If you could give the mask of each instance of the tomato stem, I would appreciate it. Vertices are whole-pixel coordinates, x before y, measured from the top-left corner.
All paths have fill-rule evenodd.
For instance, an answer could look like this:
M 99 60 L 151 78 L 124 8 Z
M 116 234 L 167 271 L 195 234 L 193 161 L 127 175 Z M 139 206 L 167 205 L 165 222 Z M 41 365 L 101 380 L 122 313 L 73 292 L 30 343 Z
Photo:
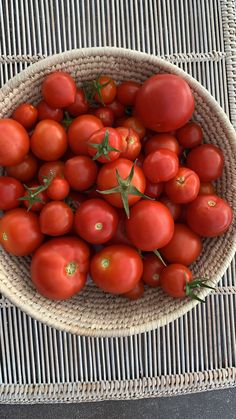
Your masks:
M 109 145 L 109 131 L 107 130 L 106 129 L 102 143 L 98 144 L 94 143 L 88 143 L 89 146 L 95 148 L 97 151 L 97 153 L 93 156 L 93 160 L 97 160 L 99 157 L 103 156 L 108 160 L 110 160 L 109 153 L 109 152 L 113 151 L 117 152 L 121 152 L 121 151 Z
M 67 264 L 65 268 L 65 270 L 68 276 L 72 276 L 73 275 L 77 272 L 78 268 L 78 264 L 75 262 L 71 262 Z
M 110 264 L 110 263 L 109 259 L 106 258 L 101 260 L 101 264 L 103 268 L 108 268 Z
M 8 239 L 8 237 L 5 231 L 4 233 L 3 231 L 2 235 L 2 239 L 5 241 L 9 240 Z
M 197 300 L 197 301 L 205 303 L 205 301 L 203 300 L 194 293 L 193 290 L 196 289 L 203 288 L 214 289 L 214 287 L 212 287 L 206 284 L 206 282 L 209 280 L 206 278 L 197 278 L 190 282 L 188 282 L 186 278 L 186 284 L 185 288 L 186 296 L 188 296 L 193 299 Z
M 153 253 L 158 257 L 165 267 L 167 266 L 167 265 L 164 260 L 162 256 L 158 250 L 156 249 L 152 251 L 154 252 Z
M 27 210 L 28 212 L 36 202 L 44 203 L 44 201 L 40 198 L 38 196 L 39 194 L 48 188 L 52 181 L 54 177 L 54 175 L 50 175 L 47 177 L 48 176 L 43 176 L 43 182 L 44 184 L 39 186 L 33 187 L 31 187 L 31 188 L 24 184 L 25 189 L 27 192 L 27 194 L 25 196 L 18 198 L 20 201 L 28 201 L 29 204 Z
M 65 111 L 63 120 L 61 122 L 62 124 L 66 129 L 67 130 L 69 126 L 70 126 L 73 121 L 73 119 L 72 119 L 67 111 Z

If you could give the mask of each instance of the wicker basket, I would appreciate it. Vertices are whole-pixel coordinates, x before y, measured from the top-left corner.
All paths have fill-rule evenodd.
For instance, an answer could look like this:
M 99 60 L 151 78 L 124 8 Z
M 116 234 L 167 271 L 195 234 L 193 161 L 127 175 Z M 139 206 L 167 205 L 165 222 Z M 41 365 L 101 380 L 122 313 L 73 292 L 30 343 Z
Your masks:
M 223 175 L 216 185 L 218 194 L 229 202 L 233 209 L 236 210 L 236 168 L 235 164 L 236 146 L 236 136 L 234 130 L 227 117 L 214 99 L 197 81 L 175 66 L 156 57 L 141 53 L 123 49 L 113 48 L 92 48 L 72 51 L 53 56 L 33 65 L 8 82 L 0 92 L 0 117 L 8 117 L 17 105 L 24 101 L 35 103 L 39 102 L 41 84 L 45 75 L 56 70 L 64 70 L 69 72 L 80 82 L 92 79 L 101 73 L 109 74 L 117 80 L 132 79 L 136 81 L 143 81 L 149 76 L 159 72 L 168 72 L 180 75 L 189 83 L 195 97 L 196 109 L 193 118 L 200 123 L 204 131 L 204 142 L 210 142 L 222 148 L 225 156 L 225 165 Z M 36 292 L 30 280 L 29 273 L 29 258 L 21 258 L 13 257 L 1 250 L 0 261 L 0 292 L 7 297 L 29 315 L 51 326 L 72 333 L 93 336 L 118 336 L 139 333 L 166 324 L 182 315 L 192 308 L 197 302 L 187 299 L 173 299 L 167 296 L 159 289 L 147 289 L 143 297 L 139 300 L 131 302 L 123 298 L 106 294 L 100 290 L 89 280 L 83 291 L 68 301 L 56 302 L 45 299 Z M 211 278 L 211 285 L 217 283 L 229 265 L 236 249 L 235 222 L 226 233 L 220 238 L 205 240 L 202 254 L 197 262 L 193 266 L 193 273 Z M 205 289 L 199 292 L 202 299 L 208 294 L 210 290 Z

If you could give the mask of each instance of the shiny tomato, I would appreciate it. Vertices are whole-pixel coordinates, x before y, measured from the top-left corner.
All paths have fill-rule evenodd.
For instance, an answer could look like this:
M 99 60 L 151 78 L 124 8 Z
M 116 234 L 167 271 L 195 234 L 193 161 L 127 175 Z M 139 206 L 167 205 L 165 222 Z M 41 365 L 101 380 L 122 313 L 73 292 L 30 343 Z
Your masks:
M 60 177 L 55 177 L 50 184 L 47 189 L 47 195 L 50 199 L 55 200 L 61 200 L 65 199 L 68 195 L 70 190 L 70 186 L 67 180 Z
M 144 293 L 145 290 L 144 285 L 142 281 L 139 281 L 133 289 L 128 292 L 122 295 L 130 300 L 136 300 L 140 298 Z
M 19 256 L 24 256 L 28 255 L 36 250 L 41 244 L 45 236 L 40 232 L 39 221 L 37 215 L 32 212 L 29 212 L 25 209 L 20 208 L 16 208 L 6 212 L 0 220 L 0 243 L 6 251 L 14 255 Z
M 85 114 L 88 112 L 89 108 L 89 104 L 85 96 L 83 89 L 79 88 L 78 88 L 76 92 L 75 99 L 73 103 L 66 108 L 66 110 L 71 116 L 76 117 L 80 115 Z
M 91 199 L 82 203 L 76 212 L 75 217 L 75 229 L 78 235 L 88 242 L 94 244 L 102 244 L 110 240 L 115 233 L 118 225 L 118 215 L 115 209 L 108 203 L 101 199 Z
M 38 116 L 38 120 L 40 121 L 46 119 L 50 119 L 54 120 L 58 122 L 61 122 L 63 118 L 63 113 L 62 109 L 58 108 L 54 108 L 49 105 L 43 100 L 39 102 L 38 106 L 37 104 Z
M 37 192 L 37 190 L 42 186 L 35 182 L 29 182 L 31 183 L 27 185 L 29 189 L 25 191 L 24 196 L 24 197 L 29 199 L 25 200 L 22 201 L 24 205 L 27 209 L 35 212 L 39 212 L 48 201 L 49 200 L 46 191 L 44 190 L 36 194 L 36 200 L 32 200 L 35 202 L 31 202 L 30 197 L 33 193 Z
M 150 153 L 160 149 L 167 149 L 175 153 L 179 156 L 180 154 L 180 148 L 179 144 L 177 140 L 174 136 L 167 133 L 168 134 L 158 134 L 153 136 L 149 138 L 145 144 L 144 149 L 146 155 L 150 154 Z
M 90 253 L 88 245 L 78 238 L 74 237 L 61 237 L 59 238 L 51 239 L 41 246 L 33 256 L 31 264 L 31 279 L 39 293 L 48 298 L 55 300 L 64 300 L 69 298 L 78 293 L 83 287 L 86 281 L 89 265 L 89 259 Z
M 212 195 L 216 194 L 215 188 L 214 187 L 212 183 L 208 182 L 201 182 L 200 184 L 199 195 Z
M 138 117 L 146 127 L 158 132 L 166 132 L 177 129 L 187 123 L 192 116 L 194 109 L 194 98 L 190 88 L 186 81 L 177 75 L 169 74 L 158 74 L 147 79 L 138 91 L 137 93 L 135 105 L 135 111 Z
M 42 86 L 42 94 L 44 99 L 51 107 L 56 108 L 63 108 L 68 106 L 74 103 L 76 96 L 76 85 L 74 80 L 68 73 L 61 71 L 56 71 L 46 76 L 43 81 Z
M 74 154 L 79 155 L 88 155 L 88 149 L 87 142 L 92 134 L 103 127 L 103 125 L 100 119 L 93 115 L 85 114 L 75 118 L 69 127 L 68 132 L 68 137 L 69 145 Z
M 67 148 L 67 136 L 64 128 L 57 122 L 53 120 L 41 120 L 36 126 L 32 135 L 31 140 L 31 149 L 34 154 L 40 159 L 46 161 L 53 161 L 59 159 L 65 152 Z
M 76 156 L 66 161 L 64 173 L 67 180 L 72 188 L 79 191 L 84 191 L 90 188 L 94 183 L 96 179 L 97 173 L 97 168 L 96 164 L 90 157 L 86 156 Z M 79 172 L 79 177 L 78 175 Z
M 188 154 L 187 161 L 187 166 L 196 172 L 202 182 L 210 182 L 219 178 L 222 174 L 224 162 L 224 157 L 221 149 L 211 144 L 204 144 L 195 148 Z
M 121 157 L 134 161 L 138 156 L 140 153 L 142 145 L 141 144 L 140 139 L 136 131 L 135 132 L 132 128 L 118 127 L 116 129 L 119 133 L 121 135 L 122 141 L 124 148 L 120 156 Z
M 30 144 L 29 136 L 27 132 L 23 126 L 16 121 L 12 119 L 0 119 L 0 165 L 5 166 L 12 166 L 21 163 L 24 159 L 29 150 Z
M 202 243 L 200 237 L 184 224 L 179 224 L 175 224 L 173 237 L 167 245 L 161 249 L 161 253 L 165 260 L 171 263 L 179 263 L 187 266 L 194 262 L 200 254 L 202 250 Z
M 132 247 L 133 245 L 129 239 L 126 232 L 126 228 L 125 224 L 127 216 L 126 217 L 125 211 L 124 211 L 121 209 L 117 209 L 118 217 L 118 224 L 115 232 L 112 237 L 109 241 L 109 245 L 114 244 L 120 244 L 127 245 Z
M 37 121 L 38 115 L 38 109 L 31 104 L 27 103 L 22 103 L 15 109 L 12 115 L 12 118 L 18 122 L 27 130 L 29 130 L 33 128 Z
M 111 78 L 111 77 L 103 75 L 105 76 L 100 76 L 96 81 L 96 92 L 94 96 L 94 99 L 98 102 L 103 104 L 108 104 L 112 102 L 115 99 L 117 90 L 115 81 Z
M 164 188 L 164 184 L 163 182 L 155 183 L 151 183 L 150 181 L 146 180 L 146 184 L 145 195 L 149 196 L 151 198 L 157 199 L 162 193 Z
M 197 196 L 199 192 L 200 186 L 200 181 L 198 175 L 193 171 L 185 167 L 181 167 L 175 177 L 167 182 L 165 185 L 165 192 L 171 201 L 175 203 L 188 203 L 194 200 Z
M 34 155 L 30 153 L 24 157 L 24 158 L 22 162 L 14 166 L 7 166 L 6 171 L 7 175 L 15 178 L 22 182 L 27 182 L 32 180 L 36 175 L 38 168 L 38 162 Z
M 178 298 L 182 298 L 186 296 L 186 284 L 191 282 L 193 277 L 191 271 L 185 266 L 181 264 L 171 264 L 164 269 L 161 273 L 160 278 L 160 284 L 163 290 L 170 296 Z
M 127 234 L 133 244 L 138 248 L 145 251 L 151 251 L 165 246 L 172 238 L 174 231 L 174 222 L 172 217 L 168 208 L 161 203 L 156 201 L 141 200 L 132 207 L 130 213 L 130 218 L 126 220 L 126 226 Z
M 125 121 L 120 125 L 122 126 L 133 129 L 139 136 L 139 137 L 141 141 L 144 137 L 146 133 L 146 129 L 142 122 L 136 117 L 129 117 L 125 119 Z
M 107 104 L 107 107 L 112 110 L 113 114 L 115 118 L 119 118 L 125 115 L 125 109 L 124 105 L 123 105 L 116 99 L 114 99 L 111 103 Z
M 59 177 L 63 178 L 64 176 L 64 171 L 65 165 L 62 161 L 58 160 L 59 161 L 53 161 L 42 164 L 42 165 L 39 170 L 38 175 L 38 179 L 40 183 L 43 183 L 43 179 L 46 178 L 55 177 Z
M 106 163 L 114 160 L 118 158 L 123 148 L 122 139 L 120 134 L 115 128 L 105 127 L 100 129 L 91 135 L 88 141 L 88 152 L 93 158 L 93 160 L 96 160 L 102 163 Z
M 166 149 L 160 149 L 149 154 L 148 154 L 143 163 L 143 170 L 145 175 L 150 182 L 155 183 L 162 182 L 166 182 L 175 177 L 178 171 L 179 167 L 179 163 L 178 156 L 170 150 Z
M 179 129 L 177 130 L 176 134 L 179 144 L 180 144 L 185 148 L 193 148 L 201 144 L 202 142 L 203 137 L 203 133 L 201 128 L 201 126 L 194 122 L 190 122 L 185 125 Z
M 164 204 L 169 210 L 174 220 L 175 221 L 176 221 L 181 217 L 182 213 L 182 208 L 183 206 L 179 204 L 175 203 L 173 203 L 167 196 L 163 196 L 160 198 L 160 202 Z
M 160 286 L 160 275 L 165 266 L 157 256 L 153 253 L 148 253 L 144 255 L 143 262 L 143 274 L 142 278 L 144 282 L 148 285 L 152 287 L 156 287 Z
M 101 120 L 105 128 L 106 127 L 110 127 L 113 125 L 114 119 L 114 114 L 112 110 L 110 108 L 106 107 L 100 107 L 96 109 L 95 108 L 94 115 L 97 117 Z
M 20 204 L 19 198 L 23 196 L 24 194 L 24 188 L 22 184 L 17 180 L 11 177 L 5 176 L 1 176 L 0 179 L 0 210 L 9 210 L 18 207 Z
M 134 105 L 137 93 L 141 86 L 141 84 L 133 81 L 124 81 L 118 85 L 117 90 L 117 98 L 120 103 L 127 106 L 132 106 Z
M 109 292 L 115 294 L 123 294 L 132 290 L 137 285 L 141 278 L 143 270 L 143 265 L 142 260 L 137 251 L 130 247 L 123 245 L 113 245 L 104 248 L 94 255 L 91 261 L 90 270 L 92 278 L 96 285 L 106 292 Z
M 190 203 L 187 209 L 187 222 L 189 226 L 193 231 L 201 236 L 206 237 L 215 237 L 224 234 L 228 229 L 232 221 L 232 217 L 233 215 L 232 210 L 228 203 L 224 200 L 215 195 L 200 195 L 191 203 Z
M 56 236 L 63 235 L 67 233 L 71 230 L 73 223 L 73 212 L 67 204 L 62 201 L 51 201 L 44 206 L 40 214 L 39 220 L 40 222 L 40 228 L 43 233 L 52 236 Z

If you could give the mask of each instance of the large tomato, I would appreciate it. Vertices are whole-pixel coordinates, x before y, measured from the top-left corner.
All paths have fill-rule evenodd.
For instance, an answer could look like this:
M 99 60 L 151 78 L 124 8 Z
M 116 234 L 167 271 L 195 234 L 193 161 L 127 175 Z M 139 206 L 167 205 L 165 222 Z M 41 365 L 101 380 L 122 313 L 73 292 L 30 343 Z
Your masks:
M 78 293 L 85 284 L 89 267 L 89 259 L 90 253 L 88 245 L 78 238 L 74 237 L 61 237 L 59 238 L 51 239 L 41 246 L 33 256 L 31 264 L 31 277 L 34 284 L 38 291 L 45 297 L 55 300 L 62 300 L 67 299 Z
M 74 154 L 79 155 L 88 155 L 88 147 L 87 142 L 92 134 L 96 131 L 103 127 L 103 125 L 100 119 L 93 115 L 85 114 L 86 115 L 81 115 L 75 118 L 69 127 L 68 132 L 68 137 L 69 145 Z
M 26 103 L 22 103 L 15 109 L 12 115 L 12 118 L 18 122 L 27 130 L 29 130 L 33 128 L 36 123 L 38 117 L 38 113 L 37 108 L 35 108 L 32 104 Z
M 12 119 L 0 119 L 0 165 L 5 166 L 12 166 L 21 163 L 24 159 L 29 150 L 30 144 L 29 136 L 27 132 L 23 126 L 16 121 Z
M 31 138 L 31 148 L 34 154 L 40 159 L 46 161 L 53 161 L 59 159 L 65 152 L 67 148 L 67 136 L 64 128 L 57 122 L 53 120 L 43 120 L 38 123 L 35 128 Z
M 76 156 L 66 161 L 64 172 L 66 178 L 72 188 L 79 191 L 83 191 L 89 189 L 94 183 L 96 179 L 97 173 L 97 168 L 96 164 L 90 157 L 86 156 Z
M 40 228 L 43 233 L 52 236 L 58 236 L 63 235 L 67 233 L 71 230 L 73 223 L 73 212 L 71 208 L 67 204 L 62 201 L 51 201 L 44 206 L 40 214 L 39 221 L 40 219 Z
M 5 214 L 0 220 L 0 243 L 4 248 L 8 252 L 14 255 L 19 256 L 24 256 L 29 254 L 35 251 L 41 244 L 45 236 L 41 233 L 39 225 L 39 220 L 36 214 L 29 212 L 25 209 L 20 208 L 16 208 L 5 213 Z
M 143 270 L 143 265 L 142 260 L 137 251 L 128 246 L 122 245 L 113 245 L 104 248 L 95 254 L 91 261 L 90 269 L 91 275 L 96 285 L 106 292 L 109 292 L 115 294 L 123 294 L 132 290 L 137 285 L 141 278 Z
M 199 177 L 202 182 L 210 182 L 215 180 L 219 178 L 222 174 L 224 161 L 224 157 L 223 153 L 221 149 L 211 144 L 204 144 L 192 149 L 187 158 L 187 166 L 198 174 Z
M 6 169 L 6 173 L 10 176 L 15 178 L 22 182 L 27 182 L 32 180 L 35 176 L 37 172 L 38 166 L 38 162 L 36 158 L 35 158 L 33 154 L 29 153 L 24 158 L 22 162 L 16 165 L 12 166 L 8 166 Z
M 71 76 L 67 73 L 62 71 L 58 71 L 50 74 L 45 77 L 42 84 L 42 94 L 46 102 L 53 108 L 63 108 L 68 106 L 74 103 L 76 95 L 76 86 L 75 82 Z
M 182 204 L 188 203 L 194 200 L 197 196 L 199 192 L 200 186 L 200 181 L 198 175 L 193 171 L 189 169 L 184 167 L 180 167 L 175 177 L 167 182 L 166 181 L 165 188 L 165 192 L 166 194 L 172 202 Z
M 147 79 L 137 93 L 135 105 L 135 111 L 137 115 L 146 127 L 158 132 L 166 132 L 177 129 L 187 123 L 192 116 L 194 109 L 194 98 L 190 88 L 186 81 L 177 75 L 169 74 L 158 74 Z
M 23 185 L 17 180 L 11 177 L 5 176 L 1 176 L 0 179 L 0 209 L 6 211 L 4 210 L 9 210 L 18 207 L 20 204 L 19 198 L 23 196 L 25 191 Z

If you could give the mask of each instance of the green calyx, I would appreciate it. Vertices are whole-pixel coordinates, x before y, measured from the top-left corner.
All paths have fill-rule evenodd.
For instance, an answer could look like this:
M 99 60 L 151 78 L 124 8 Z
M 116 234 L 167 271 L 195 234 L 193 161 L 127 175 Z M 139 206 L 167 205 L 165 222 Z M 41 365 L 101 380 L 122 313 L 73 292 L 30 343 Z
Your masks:
M 202 288 L 215 289 L 205 283 L 209 280 L 206 278 L 197 278 L 190 282 L 188 282 L 186 278 L 186 287 L 185 285 L 186 296 L 188 296 L 193 299 L 197 300 L 197 301 L 205 303 L 205 301 L 203 300 L 194 293 L 193 290 Z
M 84 92 L 86 99 L 90 105 L 92 105 L 96 104 L 94 97 L 96 93 L 98 94 L 99 102 L 104 106 L 105 106 L 102 95 L 102 88 L 106 87 L 109 83 L 110 85 L 110 81 L 106 82 L 107 83 L 101 84 L 99 81 L 99 77 L 95 80 L 85 82 L 82 84 L 82 88 Z
M 19 198 L 20 201 L 28 201 L 28 206 L 27 211 L 29 211 L 35 203 L 39 202 L 40 203 L 44 203 L 44 202 L 38 195 L 42 192 L 48 188 L 52 181 L 54 177 L 54 175 L 50 175 L 50 176 L 46 177 L 48 176 L 43 177 L 43 185 L 42 185 L 35 187 L 31 187 L 31 188 L 24 184 L 25 189 L 27 193 L 25 196 Z
M 103 156 L 108 160 L 110 160 L 109 153 L 113 151 L 118 152 L 120 152 L 120 150 L 110 146 L 109 143 L 109 131 L 107 130 L 106 129 L 102 143 L 98 144 L 94 143 L 88 143 L 89 146 L 97 150 L 96 154 L 93 156 L 93 160 L 97 160 L 99 157 Z
M 78 268 L 78 264 L 74 262 L 71 262 L 67 264 L 65 268 L 66 273 L 68 276 L 72 276 L 73 275 L 77 272 Z
M 131 170 L 128 176 L 124 179 L 119 174 L 118 170 L 116 170 L 116 177 L 118 185 L 116 187 L 106 190 L 103 191 L 97 190 L 99 193 L 107 195 L 115 193 L 119 193 L 121 196 L 122 201 L 125 212 L 126 212 L 127 218 L 129 218 L 130 214 L 128 198 L 129 195 L 133 195 L 152 200 L 151 198 L 147 196 L 142 193 L 131 183 L 134 175 L 134 169 L 135 165 L 133 165 Z
M 64 115 L 64 117 L 61 122 L 62 124 L 66 129 L 67 130 L 73 121 L 72 117 L 71 119 L 68 112 L 65 112 Z
M 7 241 L 8 239 L 7 233 L 5 232 L 3 232 L 2 235 L 2 239 L 3 241 Z
M 167 265 L 162 257 L 162 256 L 158 250 L 156 249 L 154 249 L 153 252 L 160 260 L 166 268 Z

